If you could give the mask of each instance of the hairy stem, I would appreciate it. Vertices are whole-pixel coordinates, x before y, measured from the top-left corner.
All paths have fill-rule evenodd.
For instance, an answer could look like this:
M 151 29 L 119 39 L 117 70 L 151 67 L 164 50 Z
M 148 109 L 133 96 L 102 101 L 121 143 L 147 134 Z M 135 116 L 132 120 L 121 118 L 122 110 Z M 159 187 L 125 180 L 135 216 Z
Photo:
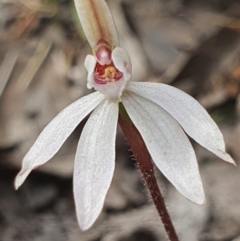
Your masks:
M 155 178 L 153 165 L 151 161 L 151 157 L 142 138 L 140 134 L 132 122 L 125 118 L 126 114 L 122 108 L 124 108 L 122 105 L 119 117 L 119 124 L 129 144 L 138 164 L 141 171 L 143 175 L 144 180 L 149 190 L 154 203 L 157 210 L 162 221 L 170 241 L 179 241 L 173 225 L 169 215 L 162 195 L 157 183 L 156 176 Z

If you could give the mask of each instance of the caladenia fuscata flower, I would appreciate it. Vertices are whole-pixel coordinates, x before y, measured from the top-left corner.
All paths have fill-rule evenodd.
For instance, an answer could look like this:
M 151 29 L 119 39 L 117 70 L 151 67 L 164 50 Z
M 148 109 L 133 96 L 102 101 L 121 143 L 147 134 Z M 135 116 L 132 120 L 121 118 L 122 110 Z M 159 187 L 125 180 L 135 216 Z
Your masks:
M 185 197 L 198 204 L 204 204 L 204 192 L 196 158 L 193 148 L 186 134 L 193 138 L 198 143 L 225 161 L 234 164 L 233 160 L 225 151 L 225 146 L 222 134 L 213 120 L 201 105 L 189 95 L 173 87 L 164 84 L 154 83 L 133 83 L 129 82 L 132 72 L 131 62 L 129 56 L 119 45 L 116 29 L 109 8 L 104 0 L 75 0 L 76 8 L 86 36 L 93 50 L 93 55 L 86 56 L 85 65 L 88 72 L 87 83 L 88 88 L 95 88 L 95 92 L 79 99 L 67 107 L 54 118 L 45 128 L 24 158 L 21 170 L 15 179 L 15 187 L 19 188 L 32 170 L 45 163 L 53 157 L 80 122 L 90 113 L 91 114 L 82 132 L 76 153 L 73 180 L 74 180 L 74 194 L 77 216 L 80 227 L 84 230 L 90 228 L 97 218 L 102 209 L 107 192 L 113 176 L 115 164 L 115 146 L 116 132 L 118 120 L 124 132 L 131 139 L 131 131 L 127 132 L 127 124 L 134 125 L 136 137 L 140 134 L 142 142 L 150 154 L 147 162 L 151 163 L 150 158 L 163 174 Z M 137 159 L 142 158 L 141 153 L 134 153 Z M 134 144 L 134 140 L 128 140 L 130 145 Z M 141 152 L 137 145 L 134 150 Z

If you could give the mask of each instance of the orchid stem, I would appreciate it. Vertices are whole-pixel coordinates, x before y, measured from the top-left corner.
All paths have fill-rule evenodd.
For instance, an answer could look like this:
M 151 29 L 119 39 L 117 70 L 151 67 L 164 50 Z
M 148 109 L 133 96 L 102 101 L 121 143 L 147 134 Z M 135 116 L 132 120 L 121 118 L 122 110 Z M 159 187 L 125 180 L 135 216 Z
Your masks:
M 133 124 L 125 115 L 124 110 L 122 112 L 120 108 L 119 124 L 129 144 L 138 164 L 141 171 L 143 175 L 144 180 L 150 192 L 153 201 L 161 219 L 165 229 L 170 241 L 179 241 L 175 230 L 170 217 L 167 210 L 163 197 L 159 188 L 157 182 L 156 178 L 154 174 L 154 169 L 153 165 L 151 161 L 151 157 L 140 134 L 136 128 Z M 123 106 L 119 107 L 123 108 Z

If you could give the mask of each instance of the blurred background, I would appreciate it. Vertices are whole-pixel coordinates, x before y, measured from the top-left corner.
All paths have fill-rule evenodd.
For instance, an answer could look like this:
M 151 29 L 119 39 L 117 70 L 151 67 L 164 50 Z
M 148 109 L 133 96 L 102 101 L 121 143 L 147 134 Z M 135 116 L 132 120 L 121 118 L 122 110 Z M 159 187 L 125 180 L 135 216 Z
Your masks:
M 165 241 L 166 237 L 157 213 L 145 188 L 120 130 L 118 131 L 116 168 L 114 178 L 106 199 L 104 209 L 94 226 L 88 232 L 80 232 L 76 221 L 72 190 L 72 172 L 76 146 L 84 123 L 83 121 L 54 158 L 47 164 L 32 173 L 17 193 L 13 187 L 14 178 L 20 168 L 22 159 L 41 131 L 52 118 L 71 102 L 90 92 L 86 87 L 86 71 L 83 65 L 86 56 L 91 50 L 84 36 L 76 14 L 72 0 L 0 0 L 0 241 Z M 226 142 L 227 150 L 239 164 L 240 157 L 240 0 L 108 0 L 109 4 L 116 23 L 122 47 L 128 51 L 133 63 L 133 81 L 147 81 L 167 83 L 183 90 L 194 97 L 207 109 L 222 131 Z M 240 170 L 222 161 L 193 142 L 199 163 L 207 200 L 205 206 L 198 206 L 190 202 L 178 193 L 161 174 L 157 173 L 160 186 L 163 191 L 168 208 L 181 241 L 240 241 Z

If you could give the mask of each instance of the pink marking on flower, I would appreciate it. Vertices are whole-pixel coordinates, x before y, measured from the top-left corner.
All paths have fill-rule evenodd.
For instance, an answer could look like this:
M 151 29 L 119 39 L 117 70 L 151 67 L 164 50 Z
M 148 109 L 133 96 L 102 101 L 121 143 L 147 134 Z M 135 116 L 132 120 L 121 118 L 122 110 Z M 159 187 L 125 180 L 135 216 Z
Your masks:
M 99 84 L 104 84 L 113 82 L 117 81 L 121 79 L 123 75 L 123 73 L 116 69 L 112 61 L 109 65 L 102 65 L 97 62 L 94 71 L 94 81 Z
M 94 55 L 87 55 L 85 62 L 85 66 L 88 72 L 88 82 L 87 86 L 89 89 L 93 88 L 98 91 L 104 94 L 105 98 L 112 101 L 120 101 L 122 93 L 131 77 L 131 62 L 129 57 L 127 53 L 120 47 L 116 47 L 112 49 L 110 45 L 107 44 L 107 42 L 102 40 L 97 44 L 97 49 L 103 49 L 107 46 L 110 52 L 111 56 L 109 60 L 110 64 L 103 64 L 99 63 L 96 56 L 96 52 L 94 50 Z
M 109 45 L 110 44 L 107 44 L 104 40 L 100 40 L 98 44 L 97 45 L 96 52 L 95 50 L 95 55 L 97 60 L 100 65 L 107 65 L 111 64 L 112 60 L 111 57 L 112 51 Z
M 111 48 L 107 42 L 103 40 L 100 40 L 97 45 L 95 55 L 97 61 L 96 62 L 93 73 L 93 77 L 94 81 L 98 84 L 103 84 L 112 83 L 119 80 L 123 77 L 123 73 L 117 69 L 112 59 L 112 52 Z M 126 63 L 124 63 L 125 67 Z

